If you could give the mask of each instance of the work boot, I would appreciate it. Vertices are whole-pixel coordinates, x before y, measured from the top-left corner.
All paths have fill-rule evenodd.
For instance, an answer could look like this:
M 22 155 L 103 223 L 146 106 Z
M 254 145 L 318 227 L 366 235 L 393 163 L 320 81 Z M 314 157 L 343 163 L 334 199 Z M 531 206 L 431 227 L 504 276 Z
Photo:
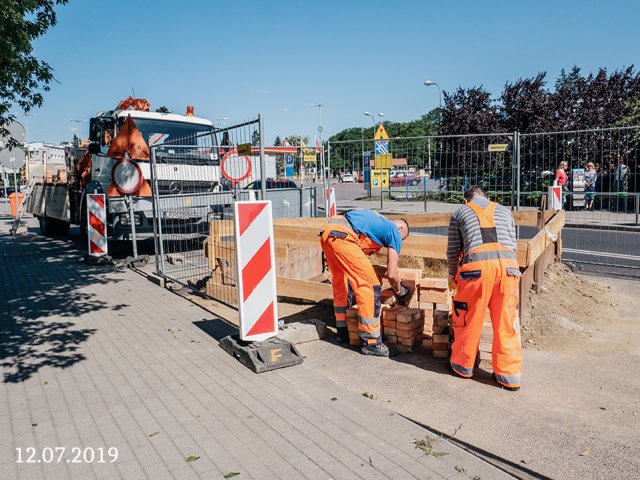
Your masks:
M 500 387 L 505 389 L 509 391 L 517 391 L 521 388 L 519 386 L 515 387 L 512 387 L 506 386 L 502 384 L 498 381 L 496 376 L 495 373 L 492 373 L 492 377 L 493 379 Z
M 337 327 L 336 339 L 338 343 L 347 343 L 349 340 L 347 327 Z
M 385 344 L 380 344 L 378 345 L 369 345 L 361 347 L 361 353 L 364 355 L 369 355 L 385 357 L 393 357 L 397 355 L 397 350 L 393 349 L 389 349 Z

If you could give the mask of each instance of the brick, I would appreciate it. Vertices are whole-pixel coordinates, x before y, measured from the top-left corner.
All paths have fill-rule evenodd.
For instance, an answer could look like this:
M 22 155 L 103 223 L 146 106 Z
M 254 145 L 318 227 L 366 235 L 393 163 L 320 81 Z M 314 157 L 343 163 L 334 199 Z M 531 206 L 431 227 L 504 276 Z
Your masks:
M 395 328 L 397 324 L 398 323 L 394 320 L 383 319 L 383 321 L 382 323 L 384 327 L 393 328 Z
M 397 334 L 397 330 L 394 328 L 390 328 L 384 328 L 384 335 L 386 336 L 390 335 L 394 336 Z
M 448 292 L 440 292 L 432 290 L 428 290 L 421 292 L 420 300 L 424 302 L 438 304 L 447 303 L 450 298 Z
M 394 335 L 385 335 L 385 338 L 388 343 L 397 343 L 398 341 L 398 337 Z
M 433 355 L 433 357 L 440 358 L 448 358 L 449 356 L 448 350 L 436 350 L 434 349 L 432 353 Z
M 358 314 L 358 307 L 356 306 L 352 307 L 347 308 L 346 312 L 346 316 L 349 318 L 357 318 Z
M 449 342 L 449 335 L 447 334 L 439 334 L 437 335 L 433 335 L 433 340 L 434 344 L 448 344 Z
M 448 282 L 446 279 L 427 277 L 420 279 L 419 283 L 421 288 L 432 289 L 448 289 Z
M 409 346 L 400 344 L 397 346 L 397 350 L 401 353 L 410 353 L 415 351 L 416 349 L 417 351 L 417 346 Z
M 350 341 L 352 339 L 356 340 L 359 339 L 359 332 L 349 332 L 349 337 Z
M 403 331 L 401 332 L 412 331 L 418 329 L 422 330 L 424 325 L 423 320 L 419 318 L 416 319 L 412 320 L 411 323 L 397 323 L 396 330 L 399 332 Z
M 395 320 L 396 318 L 397 313 L 402 312 L 405 308 L 406 307 L 398 306 L 394 306 L 383 311 L 383 319 L 391 320 Z
M 350 337 L 349 341 L 349 345 L 354 346 L 360 346 L 360 342 L 359 337 L 356 341 L 356 339 L 351 339 Z
M 437 307 L 434 309 L 439 310 L 449 312 L 451 311 L 451 307 L 449 303 L 438 303 L 434 306 Z
M 398 341 L 400 341 L 400 339 L 411 339 L 422 336 L 422 329 L 418 328 L 413 330 L 407 331 L 398 331 L 397 333 Z
M 407 308 L 402 312 L 397 314 L 396 319 L 397 323 L 409 323 L 416 319 L 420 317 L 420 311 L 417 309 L 411 309 Z

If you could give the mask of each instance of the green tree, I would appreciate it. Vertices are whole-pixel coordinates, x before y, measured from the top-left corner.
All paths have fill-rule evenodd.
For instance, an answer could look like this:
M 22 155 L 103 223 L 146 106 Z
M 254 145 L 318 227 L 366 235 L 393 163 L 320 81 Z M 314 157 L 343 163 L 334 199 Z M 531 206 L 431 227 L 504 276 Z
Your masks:
M 273 146 L 280 146 L 282 145 L 282 141 L 280 137 L 278 136 L 276 136 L 276 139 L 274 141 Z
M 260 133 L 257 131 L 259 130 L 254 130 L 252 134 L 251 142 L 253 146 L 259 146 L 260 144 Z
M 1 0 L 0 5 L 0 62 L 0 135 L 8 135 L 7 124 L 16 118 L 9 112 L 15 105 L 27 114 L 32 108 L 42 106 L 44 100 L 43 93 L 50 89 L 49 84 L 53 79 L 53 70 L 49 64 L 35 57 L 31 43 L 56 24 L 55 5 L 65 5 L 69 0 Z

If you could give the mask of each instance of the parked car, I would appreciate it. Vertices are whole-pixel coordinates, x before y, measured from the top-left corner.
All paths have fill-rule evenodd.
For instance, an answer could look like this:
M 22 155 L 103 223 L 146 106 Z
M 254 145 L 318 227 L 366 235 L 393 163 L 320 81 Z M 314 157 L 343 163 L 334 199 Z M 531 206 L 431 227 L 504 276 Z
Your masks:
M 390 178 L 390 184 L 393 186 L 398 186 L 409 185 L 413 186 L 418 185 L 421 181 L 421 177 L 417 175 L 413 172 L 397 172 L 394 176 Z
M 352 174 L 350 173 L 345 173 L 341 175 L 340 181 L 343 183 L 354 183 L 354 178 Z
M 291 180 L 281 179 L 266 179 L 266 189 L 296 189 L 298 188 L 295 182 Z M 246 188 L 252 190 L 261 190 L 262 186 L 260 179 L 250 183 Z

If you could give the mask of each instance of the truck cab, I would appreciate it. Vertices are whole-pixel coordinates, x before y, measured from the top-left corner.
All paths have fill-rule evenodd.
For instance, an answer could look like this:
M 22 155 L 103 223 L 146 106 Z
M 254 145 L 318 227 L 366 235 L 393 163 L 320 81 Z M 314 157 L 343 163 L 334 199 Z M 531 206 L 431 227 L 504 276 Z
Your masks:
M 198 135 L 214 130 L 212 122 L 206 119 L 190 116 L 167 113 L 133 110 L 116 110 L 100 113 L 90 120 L 91 183 L 87 186 L 89 190 L 107 194 L 107 210 L 110 238 L 118 240 L 128 239 L 131 233 L 131 222 L 128 200 L 132 200 L 137 234 L 142 238 L 153 235 L 153 216 L 152 189 L 157 188 L 160 195 L 180 195 L 213 192 L 220 183 L 219 153 L 214 149 L 198 146 Z M 156 183 L 152 185 L 151 164 L 150 160 L 134 160 L 122 174 L 115 168 L 120 160 L 108 156 L 111 141 L 117 136 L 128 116 L 132 118 L 148 147 L 154 147 Z M 183 224 L 206 221 L 206 213 L 195 211 L 181 212 L 176 219 Z M 127 188 L 131 184 L 146 185 L 129 194 Z M 209 139 L 208 145 L 216 144 Z M 175 162 L 175 158 L 180 158 L 180 163 Z

